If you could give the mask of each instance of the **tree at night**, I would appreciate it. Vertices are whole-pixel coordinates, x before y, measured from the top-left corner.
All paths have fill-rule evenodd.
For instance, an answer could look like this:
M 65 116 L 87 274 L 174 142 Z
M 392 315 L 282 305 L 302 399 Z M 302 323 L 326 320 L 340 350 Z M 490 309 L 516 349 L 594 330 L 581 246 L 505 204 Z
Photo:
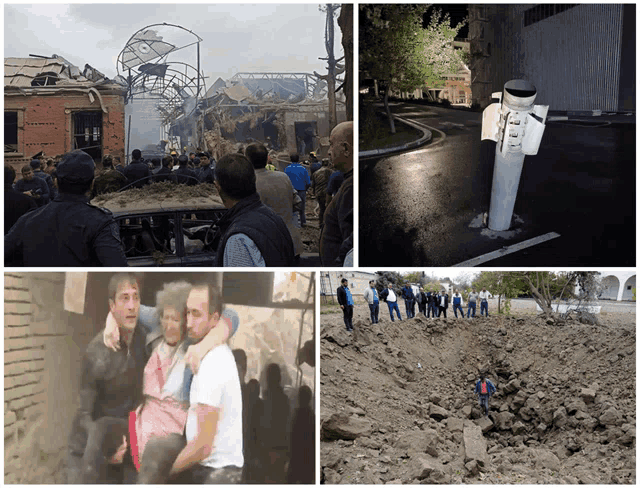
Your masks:
M 395 133 L 395 126 L 388 104 L 389 93 L 394 90 L 412 91 L 425 85 L 434 86 L 441 82 L 446 74 L 456 72 L 463 61 L 462 53 L 453 48 L 452 42 L 465 23 L 459 23 L 456 27 L 451 26 L 449 14 L 443 14 L 441 10 L 434 9 L 429 25 L 423 26 L 423 16 L 430 5 L 369 4 L 360 6 L 360 57 L 361 69 L 385 86 L 384 99 L 385 108 L 389 121 L 391 133 Z

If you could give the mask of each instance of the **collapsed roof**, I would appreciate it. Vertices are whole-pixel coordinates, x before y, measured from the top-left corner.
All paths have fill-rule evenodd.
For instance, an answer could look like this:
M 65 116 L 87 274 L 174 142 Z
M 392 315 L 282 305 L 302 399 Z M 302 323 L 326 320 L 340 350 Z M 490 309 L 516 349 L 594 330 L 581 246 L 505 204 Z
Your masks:
M 77 67 L 62 57 L 54 54 L 52 57 L 6 58 L 4 62 L 5 66 L 4 81 L 5 88 L 25 88 L 49 86 L 73 86 L 92 87 L 107 84 L 122 84 L 115 80 L 111 80 L 87 63 L 82 71 Z

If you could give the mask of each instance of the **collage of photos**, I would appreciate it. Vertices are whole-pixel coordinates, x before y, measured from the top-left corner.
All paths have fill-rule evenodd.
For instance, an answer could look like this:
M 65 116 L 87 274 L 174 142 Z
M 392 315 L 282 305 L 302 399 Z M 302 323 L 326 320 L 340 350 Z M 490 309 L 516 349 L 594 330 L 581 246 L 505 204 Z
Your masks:
M 4 4 L 4 485 L 108 484 L 513 485 L 636 484 L 636 4 L 567 4 L 281 3 Z

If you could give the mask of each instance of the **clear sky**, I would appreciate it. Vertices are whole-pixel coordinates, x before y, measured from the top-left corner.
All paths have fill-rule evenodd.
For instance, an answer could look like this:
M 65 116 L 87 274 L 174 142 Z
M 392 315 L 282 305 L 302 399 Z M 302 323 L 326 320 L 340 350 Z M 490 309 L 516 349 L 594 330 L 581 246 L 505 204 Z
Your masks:
M 324 40 L 326 14 L 318 9 L 320 4 L 148 4 L 4 4 L 4 57 L 27 57 L 31 54 L 47 56 L 59 54 L 82 70 L 86 62 L 111 78 L 116 77 L 116 58 L 133 34 L 147 25 L 166 22 L 190 29 L 203 39 L 201 46 L 201 62 L 209 86 L 219 77 L 227 79 L 237 72 L 253 71 L 318 72 L 326 75 L 326 62 L 318 59 L 327 57 Z M 334 54 L 336 58 L 342 57 L 341 31 L 334 20 L 335 43 Z M 188 63 L 195 59 L 195 52 L 193 48 L 184 52 Z

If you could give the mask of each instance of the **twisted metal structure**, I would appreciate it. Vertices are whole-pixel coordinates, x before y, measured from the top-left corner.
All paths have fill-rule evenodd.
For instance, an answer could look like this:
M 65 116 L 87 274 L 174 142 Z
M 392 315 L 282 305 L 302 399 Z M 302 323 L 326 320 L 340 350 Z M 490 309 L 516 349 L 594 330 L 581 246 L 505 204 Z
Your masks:
M 146 26 L 133 34 L 117 58 L 117 74 L 127 86 L 126 103 L 136 98 L 159 99 L 157 108 L 166 124 L 183 116 L 189 116 L 195 109 L 206 91 L 205 78 L 200 68 L 200 44 L 203 39 L 190 30 L 175 24 L 163 23 Z M 169 59 L 170 55 L 194 46 L 196 50 L 196 67 L 181 60 Z M 180 38 L 186 36 L 186 41 Z

